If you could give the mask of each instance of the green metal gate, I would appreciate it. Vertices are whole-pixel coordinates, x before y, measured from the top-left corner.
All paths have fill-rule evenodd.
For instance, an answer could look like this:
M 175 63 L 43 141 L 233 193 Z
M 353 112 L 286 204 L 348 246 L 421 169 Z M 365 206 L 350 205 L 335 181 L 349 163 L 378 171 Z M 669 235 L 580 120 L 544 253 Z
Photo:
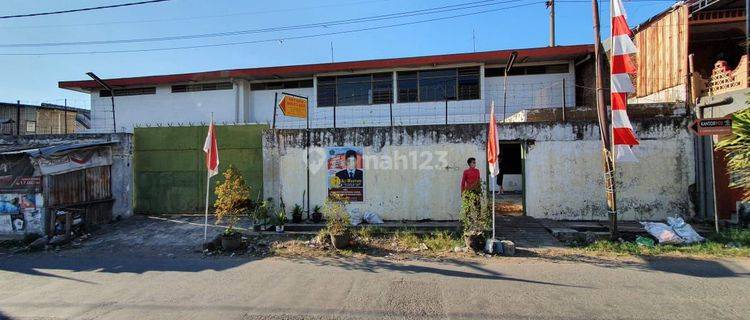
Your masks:
M 207 126 L 192 126 L 190 127 L 165 127 L 135 128 L 134 133 L 134 180 L 135 188 L 134 207 L 136 213 L 151 214 L 176 213 L 195 213 L 204 211 L 206 180 L 206 170 L 202 149 L 207 131 Z M 268 126 L 264 125 L 231 125 L 216 127 L 220 162 L 220 172 L 224 171 L 230 164 L 239 169 L 252 189 L 253 196 L 262 195 L 263 174 L 262 143 L 262 131 Z M 211 204 L 215 199 L 213 190 L 217 182 L 223 181 L 223 177 L 218 175 L 211 179 Z

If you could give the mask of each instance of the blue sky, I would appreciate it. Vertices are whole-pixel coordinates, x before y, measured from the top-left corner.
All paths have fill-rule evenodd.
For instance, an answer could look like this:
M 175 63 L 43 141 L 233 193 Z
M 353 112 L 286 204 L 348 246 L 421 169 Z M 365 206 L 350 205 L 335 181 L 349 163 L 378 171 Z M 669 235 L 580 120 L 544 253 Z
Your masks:
M 548 13 L 542 1 L 520 0 L 491 6 L 414 17 L 321 28 L 247 35 L 160 42 L 31 48 L 0 48 L 0 53 L 26 53 L 123 50 L 196 45 L 255 40 L 324 33 L 400 23 L 529 3 L 528 6 L 457 18 L 383 29 L 302 39 L 229 46 L 153 52 L 30 56 L 0 56 L 0 101 L 38 104 L 44 102 L 62 104 L 65 98 L 71 106 L 89 108 L 88 95 L 57 88 L 57 81 L 86 79 L 85 72 L 92 71 L 105 78 L 164 74 L 250 67 L 329 62 L 331 58 L 330 46 L 333 41 L 335 61 L 357 60 L 473 51 L 472 30 L 475 36 L 476 51 L 546 46 L 548 42 Z M 164 3 L 46 16 L 0 20 L 0 38 L 4 44 L 111 40 L 222 32 L 304 24 L 364 17 L 471 2 L 478 0 L 329 0 L 311 1 L 173 0 Z M 561 45 L 593 42 L 590 1 L 557 2 L 557 43 Z M 4 0 L 0 15 L 42 12 L 130 2 L 135 0 L 94 0 L 45 1 Z M 665 1 L 625 1 L 630 24 L 634 25 L 667 8 L 672 3 Z M 608 34 L 608 0 L 601 3 L 603 34 Z

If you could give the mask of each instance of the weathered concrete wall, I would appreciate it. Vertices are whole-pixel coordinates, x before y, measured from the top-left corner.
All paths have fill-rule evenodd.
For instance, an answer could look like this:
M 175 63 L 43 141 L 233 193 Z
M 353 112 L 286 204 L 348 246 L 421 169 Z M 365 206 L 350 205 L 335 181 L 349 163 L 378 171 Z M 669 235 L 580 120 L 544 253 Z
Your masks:
M 364 193 L 365 201 L 361 203 L 352 203 L 350 207 L 375 212 L 387 220 L 410 219 L 457 220 L 460 203 L 460 178 L 468 157 L 475 157 L 480 164 L 485 163 L 484 142 L 477 133 L 480 126 L 423 126 L 401 127 L 392 129 L 380 127 L 339 130 L 313 130 L 311 137 L 310 201 L 312 206 L 321 205 L 327 195 L 325 161 L 325 146 L 364 146 L 365 164 Z M 305 141 L 304 130 L 279 130 L 275 140 L 272 130 L 268 130 L 264 136 L 264 184 L 266 197 L 283 198 L 288 207 L 295 203 L 302 204 L 302 195 L 306 188 Z M 480 170 L 484 176 L 485 169 L 480 165 Z
M 132 140 L 132 134 L 124 133 L 117 133 L 115 134 L 77 134 L 10 136 L 0 138 L 0 147 L 25 146 L 32 148 L 36 146 L 45 146 L 68 143 L 78 143 L 109 141 L 118 141 L 119 143 L 112 146 L 112 152 L 113 162 L 111 170 L 112 195 L 115 200 L 113 206 L 113 210 L 112 215 L 114 219 L 118 217 L 125 218 L 133 215 L 132 202 L 133 181 L 132 162 L 133 153 Z
M 500 127 L 501 139 L 513 139 L 530 140 L 525 161 L 526 171 L 526 210 L 528 215 L 541 218 L 564 219 L 606 219 L 606 208 L 598 127 L 595 123 L 576 123 L 572 124 L 516 124 Z M 634 123 L 636 132 L 641 140 L 641 145 L 633 149 L 640 161 L 636 163 L 616 164 L 616 176 L 619 212 L 622 220 L 662 219 L 673 214 L 687 214 L 689 209 L 688 186 L 694 182 L 692 139 L 681 118 L 664 118 Z
M 460 206 L 459 184 L 466 157 L 477 157 L 480 171 L 485 175 L 485 145 L 486 129 L 484 125 L 452 125 L 448 126 L 431 126 L 360 128 L 329 130 L 311 130 L 311 205 L 321 204 L 326 196 L 325 171 L 322 167 L 326 146 L 364 146 L 365 157 L 371 156 L 396 158 L 405 154 L 408 162 L 412 162 L 412 154 L 416 154 L 417 165 L 393 166 L 368 167 L 365 171 L 365 202 L 351 206 L 376 212 L 386 219 L 423 219 L 446 220 L 457 219 Z M 500 140 L 524 142 L 526 146 L 525 173 L 526 213 L 532 217 L 562 219 L 606 219 L 606 212 L 598 126 L 593 122 L 569 123 L 507 123 L 499 126 Z M 643 144 L 634 150 L 642 162 L 618 165 L 616 173 L 619 206 L 622 219 L 662 219 L 669 215 L 689 213 L 688 185 L 694 182 L 692 140 L 685 128 L 686 124 L 682 119 L 666 117 L 633 123 Z M 305 188 L 305 132 L 299 130 L 269 130 L 264 133 L 264 181 L 266 197 L 283 198 L 286 204 L 301 203 Z M 436 160 L 445 152 L 443 164 Z M 433 159 L 426 161 L 427 154 L 433 154 Z

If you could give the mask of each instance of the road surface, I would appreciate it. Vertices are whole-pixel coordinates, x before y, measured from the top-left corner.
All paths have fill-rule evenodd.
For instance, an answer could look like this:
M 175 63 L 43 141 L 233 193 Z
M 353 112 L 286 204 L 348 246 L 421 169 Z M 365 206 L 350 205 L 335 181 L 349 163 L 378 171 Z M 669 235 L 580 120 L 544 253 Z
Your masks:
M 202 257 L 198 255 L 166 255 L 92 252 L 72 253 L 65 251 L 15 255 L 0 255 L 0 318 L 25 319 L 465 319 L 747 319 L 750 314 L 750 260 L 703 261 L 686 259 L 667 259 L 625 263 L 593 259 L 585 263 L 534 258 L 500 258 L 481 263 L 406 261 L 393 261 L 382 258 L 300 258 Z

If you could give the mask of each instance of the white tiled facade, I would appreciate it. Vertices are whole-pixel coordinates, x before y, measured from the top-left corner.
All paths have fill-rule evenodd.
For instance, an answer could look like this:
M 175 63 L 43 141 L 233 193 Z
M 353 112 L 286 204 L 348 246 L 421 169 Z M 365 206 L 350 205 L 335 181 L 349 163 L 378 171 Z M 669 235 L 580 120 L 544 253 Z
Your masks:
M 233 89 L 206 91 L 172 93 L 171 86 L 179 83 L 157 86 L 155 94 L 124 96 L 115 96 L 115 110 L 117 131 L 131 132 L 137 126 L 184 125 L 208 122 L 212 113 L 217 123 L 273 123 L 274 96 L 283 92 L 310 97 L 310 127 L 333 127 L 334 107 L 317 107 L 315 80 L 311 88 L 267 90 L 251 90 L 251 82 L 243 79 L 225 79 L 211 82 L 232 81 Z M 401 103 L 397 99 L 397 87 L 396 72 L 410 69 L 400 69 L 384 70 L 380 69 L 351 73 L 339 73 L 330 75 L 342 75 L 394 72 L 394 103 L 336 107 L 336 127 L 349 127 L 400 125 L 446 124 L 446 105 L 445 101 Z M 565 85 L 565 106 L 575 106 L 575 75 L 572 61 L 550 61 L 543 64 L 569 64 L 569 73 L 508 76 L 507 117 L 524 109 L 558 107 L 563 106 L 563 81 Z M 447 123 L 475 123 L 487 121 L 489 106 L 494 100 L 498 118 L 502 117 L 503 77 L 485 77 L 485 67 L 497 67 L 481 64 L 465 64 L 461 65 L 442 65 L 436 68 L 480 66 L 480 99 L 452 101 L 447 101 Z M 113 128 L 111 101 L 109 97 L 100 97 L 98 91 L 91 94 L 92 132 L 111 132 Z M 307 125 L 303 119 L 287 118 L 277 109 L 276 125 L 281 128 L 303 128 Z M 313 79 L 319 76 L 326 76 L 330 74 L 316 74 Z

